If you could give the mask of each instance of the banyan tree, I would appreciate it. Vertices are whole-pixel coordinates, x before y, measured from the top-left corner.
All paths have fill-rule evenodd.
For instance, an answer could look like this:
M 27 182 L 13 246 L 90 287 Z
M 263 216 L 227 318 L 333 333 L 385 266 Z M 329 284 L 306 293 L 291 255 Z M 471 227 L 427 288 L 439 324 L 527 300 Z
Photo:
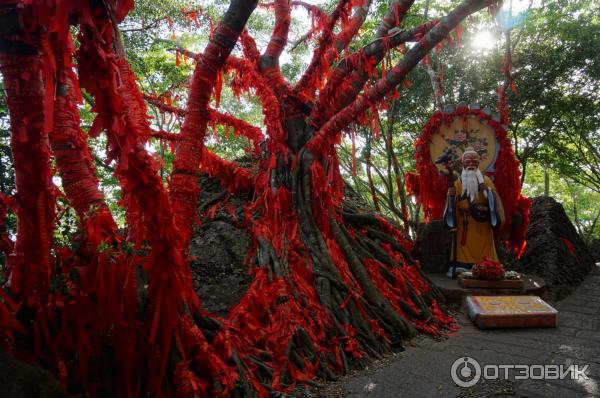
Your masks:
M 0 5 L 0 65 L 10 116 L 11 144 L 16 186 L 14 195 L 1 197 L 0 215 L 3 223 L 8 208 L 17 215 L 17 235 L 3 234 L 1 248 L 8 258 L 0 298 L 0 345 L 15 356 L 51 370 L 70 394 L 96 396 L 268 396 L 272 390 L 285 391 L 317 377 L 329 379 L 370 358 L 377 357 L 419 332 L 440 336 L 455 328 L 453 318 L 444 311 L 439 294 L 423 276 L 404 227 L 346 201 L 336 148 L 343 134 L 356 125 L 369 124 L 368 112 L 396 94 L 406 77 L 438 44 L 453 40 L 454 31 L 467 16 L 491 5 L 489 0 L 465 0 L 445 16 L 412 28 L 402 28 L 414 0 L 393 0 L 368 45 L 350 52 L 350 45 L 369 13 L 371 0 L 338 0 L 330 13 L 298 0 L 280 0 L 259 4 L 274 13 L 276 23 L 266 47 L 260 48 L 244 26 L 257 5 L 257 0 L 232 0 L 212 33 L 209 43 L 196 57 L 184 108 L 178 109 L 184 123 L 175 137 L 154 130 L 146 112 L 147 101 L 161 102 L 141 91 L 124 51 L 118 25 L 134 6 L 133 0 L 1 0 Z M 253 279 L 247 292 L 224 318 L 205 311 L 192 285 L 188 247 L 196 222 L 200 171 L 218 180 L 229 193 L 247 193 L 242 224 L 253 238 L 247 264 Z M 318 40 L 307 67 L 297 82 L 286 82 L 278 62 L 287 44 L 292 7 L 307 7 L 315 23 L 310 33 Z M 107 143 L 106 159 L 113 162 L 126 216 L 126 230 L 118 229 L 98 181 L 87 137 L 105 135 Z M 208 126 L 223 125 L 251 141 L 251 167 L 220 158 L 205 147 Z M 254 126 L 217 108 L 222 83 L 239 93 L 255 95 L 263 106 L 263 126 Z M 70 246 L 60 246 L 53 241 L 58 196 L 63 196 L 78 215 L 79 229 Z M 159 138 L 174 142 L 175 160 L 168 184 L 159 176 L 159 165 L 146 149 L 147 141 Z M 94 124 L 84 132 L 79 116 L 82 91 L 93 101 Z M 379 66 L 387 54 L 400 48 L 403 56 L 396 65 Z M 60 189 L 53 184 L 55 174 L 63 181 Z

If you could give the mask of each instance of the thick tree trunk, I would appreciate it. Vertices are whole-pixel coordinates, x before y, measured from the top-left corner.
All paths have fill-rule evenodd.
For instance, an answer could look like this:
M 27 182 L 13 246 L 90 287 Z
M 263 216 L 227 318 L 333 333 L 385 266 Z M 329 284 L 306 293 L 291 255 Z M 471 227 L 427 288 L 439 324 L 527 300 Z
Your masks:
M 367 145 L 365 159 L 366 163 L 366 167 L 368 182 L 374 207 L 377 212 L 381 211 L 378 198 L 376 192 L 374 183 L 371 171 L 371 145 L 372 139 L 370 131 L 367 135 Z
M 12 292 L 19 297 L 27 300 L 26 305 L 32 309 L 42 304 L 48 292 L 51 270 L 50 253 L 54 223 L 55 188 L 53 187 L 47 134 L 44 130 L 44 84 L 43 75 L 44 63 L 40 55 L 28 55 L 0 53 L 0 67 L 3 76 L 11 122 L 11 142 L 13 161 L 16 177 L 16 209 L 18 238 L 8 262 L 9 284 Z M 13 48 L 20 52 L 24 48 L 15 43 Z

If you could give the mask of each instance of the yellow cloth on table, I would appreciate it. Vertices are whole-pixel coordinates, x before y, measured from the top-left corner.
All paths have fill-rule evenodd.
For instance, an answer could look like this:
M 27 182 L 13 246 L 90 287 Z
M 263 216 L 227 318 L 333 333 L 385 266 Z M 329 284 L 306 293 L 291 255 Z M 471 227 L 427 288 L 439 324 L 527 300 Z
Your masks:
M 470 204 L 469 200 L 465 198 L 461 200 L 462 184 L 459 178 L 455 183 L 455 187 L 457 195 L 457 205 L 456 218 L 457 224 L 456 243 L 451 250 L 457 249 L 457 256 L 452 255 L 458 262 L 474 264 L 480 262 L 485 256 L 498 262 L 498 257 L 495 248 L 493 230 L 489 221 L 480 222 L 474 219 L 469 211 Z M 504 211 L 499 197 L 496 192 L 495 186 L 489 177 L 485 176 L 484 181 L 485 186 L 491 188 L 495 194 L 497 210 L 500 220 L 499 230 L 504 222 Z M 475 204 L 481 204 L 488 205 L 488 199 L 484 196 L 483 191 L 479 191 L 475 200 Z

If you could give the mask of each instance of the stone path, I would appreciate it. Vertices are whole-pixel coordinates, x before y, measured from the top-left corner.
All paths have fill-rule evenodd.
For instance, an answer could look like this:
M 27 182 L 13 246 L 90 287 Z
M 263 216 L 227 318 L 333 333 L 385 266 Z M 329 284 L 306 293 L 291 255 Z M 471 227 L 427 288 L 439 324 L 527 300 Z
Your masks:
M 600 397 L 600 266 L 596 268 L 571 296 L 557 303 L 559 327 L 555 329 L 478 330 L 465 315 L 458 318 L 462 326 L 455 336 L 440 342 L 422 338 L 405 351 L 385 360 L 383 365 L 374 364 L 371 368 L 325 387 L 322 393 L 324 397 L 371 398 L 439 397 Z M 514 380 L 515 371 L 510 371 L 508 380 L 481 380 L 474 386 L 462 389 L 451 380 L 451 366 L 460 357 L 471 357 L 478 361 L 482 368 L 487 364 L 527 365 L 536 364 L 589 365 L 586 374 L 590 379 L 568 380 Z

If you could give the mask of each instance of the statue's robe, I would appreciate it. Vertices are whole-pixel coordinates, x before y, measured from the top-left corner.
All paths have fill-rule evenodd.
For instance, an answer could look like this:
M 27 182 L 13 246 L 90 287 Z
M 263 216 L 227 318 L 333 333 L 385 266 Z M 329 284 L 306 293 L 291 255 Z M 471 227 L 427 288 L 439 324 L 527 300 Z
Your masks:
M 455 182 L 455 187 L 457 195 L 456 208 L 456 232 L 455 236 L 456 242 L 453 243 L 451 259 L 460 263 L 473 264 L 480 262 L 485 256 L 498 262 L 498 257 L 496 252 L 494 238 L 494 231 L 489 221 L 480 222 L 474 219 L 470 211 L 471 202 L 465 197 L 461 196 L 462 188 L 462 184 L 459 177 Z M 499 219 L 499 224 L 496 229 L 501 229 L 505 219 L 504 212 L 500 198 L 492 181 L 489 177 L 484 176 L 484 186 L 491 188 L 495 198 L 496 208 L 496 213 Z M 488 206 L 488 198 L 486 198 L 482 190 L 479 190 L 474 203 Z M 456 249 L 456 257 L 453 255 Z

